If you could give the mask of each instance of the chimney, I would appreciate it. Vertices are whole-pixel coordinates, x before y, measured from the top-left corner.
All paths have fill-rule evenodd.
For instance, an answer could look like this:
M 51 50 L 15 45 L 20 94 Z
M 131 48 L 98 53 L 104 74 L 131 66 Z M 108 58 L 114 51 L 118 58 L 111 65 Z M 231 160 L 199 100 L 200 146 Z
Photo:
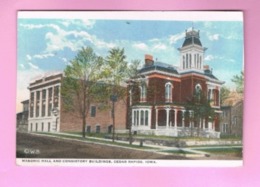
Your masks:
M 209 65 L 204 65 L 204 70 L 210 70 Z
M 145 57 L 145 66 L 150 66 L 154 64 L 153 56 L 148 54 L 146 54 Z

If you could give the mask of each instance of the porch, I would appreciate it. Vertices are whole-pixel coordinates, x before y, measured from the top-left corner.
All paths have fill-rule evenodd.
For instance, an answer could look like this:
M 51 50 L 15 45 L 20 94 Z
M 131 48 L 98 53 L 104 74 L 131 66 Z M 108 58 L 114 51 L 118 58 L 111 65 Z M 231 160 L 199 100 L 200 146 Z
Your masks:
M 159 136 L 163 136 L 182 137 L 197 136 L 201 137 L 212 138 L 220 138 L 220 132 L 218 132 L 212 129 L 201 129 L 197 127 L 196 128 L 182 127 L 160 127 L 157 129 L 142 129 L 133 126 L 132 128 L 132 132 L 133 132 L 136 134 L 154 135 Z

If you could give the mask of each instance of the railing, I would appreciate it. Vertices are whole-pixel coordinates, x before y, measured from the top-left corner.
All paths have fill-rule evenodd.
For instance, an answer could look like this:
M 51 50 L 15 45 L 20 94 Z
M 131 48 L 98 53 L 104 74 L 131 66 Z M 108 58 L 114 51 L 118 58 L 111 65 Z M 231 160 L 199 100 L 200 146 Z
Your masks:
M 138 131 L 138 133 L 145 134 L 163 135 L 172 136 L 190 136 L 192 133 L 194 137 L 195 136 L 199 136 L 204 137 L 219 138 L 220 136 L 220 132 L 216 132 L 214 129 L 208 128 L 202 128 L 198 129 L 198 127 L 192 127 L 194 128 L 178 126 L 177 127 L 173 126 L 157 126 L 156 129 L 150 129 L 150 127 L 148 126 L 132 126 L 132 130 L 134 131 Z

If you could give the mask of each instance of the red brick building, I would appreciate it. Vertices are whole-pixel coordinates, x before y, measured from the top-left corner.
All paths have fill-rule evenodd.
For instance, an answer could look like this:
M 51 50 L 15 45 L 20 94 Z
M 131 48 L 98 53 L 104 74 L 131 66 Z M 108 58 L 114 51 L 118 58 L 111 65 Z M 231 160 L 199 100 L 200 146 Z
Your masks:
M 28 87 L 30 91 L 29 108 L 28 131 L 31 132 L 82 132 L 82 120 L 78 112 L 70 112 L 64 109 L 64 102 L 61 96 L 60 92 L 62 85 L 63 73 L 53 73 L 40 77 L 39 77 L 32 81 Z M 112 128 L 112 120 L 111 109 L 102 109 L 101 104 L 99 103 L 92 103 L 90 107 L 89 113 L 86 119 L 86 131 L 91 132 L 111 132 Z M 126 118 L 126 104 L 122 101 L 118 101 L 115 106 L 115 125 L 117 130 L 125 130 Z
M 179 67 L 174 66 L 154 60 L 152 55 L 145 55 L 145 63 L 139 72 L 139 76 L 130 81 L 133 85 L 128 86 L 129 92 L 129 108 L 130 112 L 129 121 L 131 121 L 132 129 L 136 133 L 140 133 L 160 135 L 179 136 L 185 136 L 190 135 L 192 128 L 196 134 L 196 128 L 200 128 L 200 136 L 213 137 L 219 137 L 219 113 L 221 113 L 220 108 L 220 90 L 221 86 L 224 82 L 217 79 L 213 74 L 209 66 L 204 64 L 204 55 L 206 48 L 203 47 L 200 40 L 199 31 L 192 30 L 190 31 L 186 31 L 186 36 L 182 46 L 178 49 L 180 53 Z M 212 108 L 214 108 L 216 114 L 214 120 L 200 119 L 199 123 L 195 123 L 190 120 L 185 119 L 185 112 L 192 116 L 194 111 L 187 111 L 186 106 L 187 102 L 191 100 L 195 93 L 199 93 L 202 95 L 206 96 Z

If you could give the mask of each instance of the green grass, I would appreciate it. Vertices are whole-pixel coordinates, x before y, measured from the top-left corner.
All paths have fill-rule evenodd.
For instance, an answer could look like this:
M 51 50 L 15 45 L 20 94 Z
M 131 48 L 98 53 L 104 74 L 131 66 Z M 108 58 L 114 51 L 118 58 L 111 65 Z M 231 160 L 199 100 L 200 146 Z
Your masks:
M 231 136 L 222 136 L 220 139 L 216 138 L 195 137 L 189 137 L 191 136 L 183 137 L 178 137 L 164 136 L 146 135 L 140 134 L 136 134 L 138 135 L 133 135 L 133 138 L 142 139 L 147 139 L 145 140 L 152 139 L 157 140 L 176 141 L 200 141 L 219 140 L 225 140 L 236 141 L 240 141 L 242 140 L 241 137 Z M 96 137 L 101 138 L 112 137 L 112 134 L 106 133 L 86 133 L 86 136 L 91 137 Z M 123 134 L 121 133 L 117 133 L 116 132 L 115 137 L 128 138 L 129 136 L 129 134 L 127 133 Z M 82 135 L 82 132 L 65 132 L 71 134 Z
M 176 150 L 164 150 L 160 152 L 163 152 L 177 154 L 195 154 L 195 153 L 187 151 L 181 150 L 183 149 L 180 149 Z
M 241 136 L 231 135 L 220 135 L 220 139 L 227 140 L 242 140 L 242 137 Z
M 196 137 L 180 137 L 164 136 L 148 135 L 139 134 L 135 135 L 131 135 L 135 138 L 142 139 L 148 139 L 165 140 L 172 140 L 176 141 L 185 140 L 193 140 L 204 141 L 208 141 L 209 139 L 210 138 Z M 112 137 L 112 134 L 106 133 L 86 133 L 86 136 L 93 137 L 98 137 L 103 138 L 108 137 Z M 129 134 L 128 133 L 122 134 L 124 133 L 117 133 L 116 132 L 115 137 L 119 137 L 128 138 L 129 136 Z M 82 135 L 82 132 L 67 132 L 65 133 L 72 134 Z
M 227 145 L 198 145 L 186 146 L 186 148 L 192 148 L 196 149 L 198 146 L 198 150 L 200 148 L 206 149 L 208 146 L 208 148 L 212 148 L 217 147 L 215 148 L 220 147 L 226 148 L 235 147 L 241 147 L 242 149 L 242 144 L 231 145 L 229 144 Z
M 147 146 L 132 145 L 125 143 L 116 142 L 108 141 L 96 139 L 92 139 L 91 137 L 86 136 L 86 138 L 80 137 L 78 137 L 67 135 L 55 133 L 39 132 L 36 134 L 42 134 L 49 135 L 57 137 L 73 139 L 75 140 L 86 141 L 96 143 L 101 143 L 111 145 L 109 144 L 113 145 L 117 145 L 125 147 L 140 149 L 152 149 L 157 150 L 157 148 L 155 148 Z M 75 134 L 74 132 L 73 134 Z
M 225 147 L 221 148 L 215 148 L 201 149 L 197 149 L 195 150 L 207 152 L 209 153 L 220 154 L 227 154 L 231 153 L 242 154 L 242 148 L 238 148 L 230 147 L 224 148 Z

